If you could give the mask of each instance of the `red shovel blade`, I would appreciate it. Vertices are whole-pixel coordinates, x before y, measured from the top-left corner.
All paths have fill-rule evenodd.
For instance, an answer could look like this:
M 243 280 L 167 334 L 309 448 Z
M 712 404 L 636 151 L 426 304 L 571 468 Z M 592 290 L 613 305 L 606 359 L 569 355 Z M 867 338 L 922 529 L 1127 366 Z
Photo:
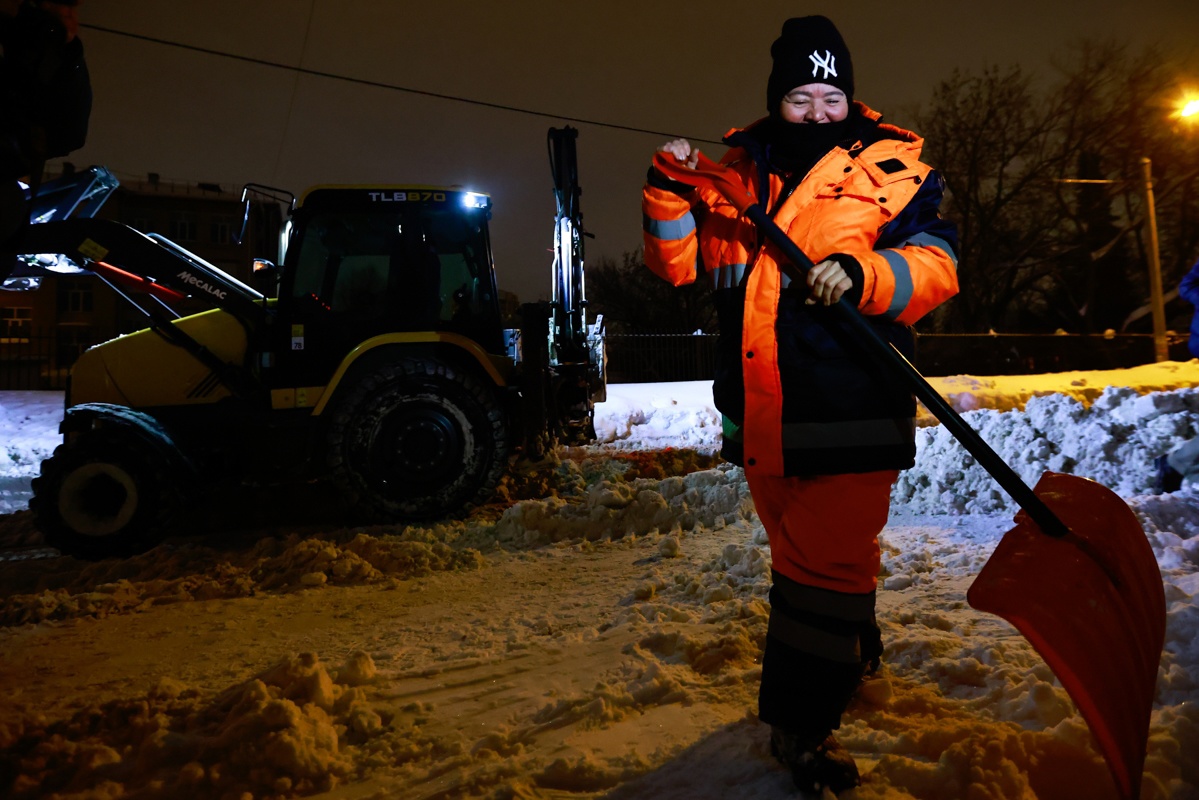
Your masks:
M 1070 528 L 1071 534 L 1060 539 L 1046 535 L 1022 512 L 1015 516 L 1016 527 L 1007 532 L 967 593 L 971 607 L 1005 618 L 1023 634 L 1053 670 L 1087 722 L 1123 798 L 1134 800 L 1139 794 L 1160 657 L 1165 637 L 1165 603 L 1163 583 L 1156 559 L 1141 526 L 1130 508 L 1114 492 L 1095 482 L 1075 476 L 1045 472 L 1033 491 Z
M 742 184 L 737 173 L 718 163 L 714 162 L 701 152 L 695 153 L 697 161 L 695 168 L 690 168 L 666 152 L 656 152 L 653 158 L 654 167 L 665 176 L 692 185 L 708 185 L 715 189 L 742 214 L 754 201 L 754 197 L 747 187 Z

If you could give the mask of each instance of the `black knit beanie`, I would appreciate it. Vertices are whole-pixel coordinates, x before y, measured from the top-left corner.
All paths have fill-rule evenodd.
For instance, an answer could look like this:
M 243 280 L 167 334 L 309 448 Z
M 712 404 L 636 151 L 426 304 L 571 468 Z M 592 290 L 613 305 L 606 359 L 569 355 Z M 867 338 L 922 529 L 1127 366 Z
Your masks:
M 841 35 L 833 23 L 824 16 L 814 15 L 788 19 L 783 25 L 781 35 L 771 45 L 773 64 L 767 87 L 767 109 L 772 116 L 777 114 L 781 100 L 793 89 L 801 85 L 820 83 L 831 85 L 843 91 L 851 101 L 854 93 L 853 69 L 849 51 Z

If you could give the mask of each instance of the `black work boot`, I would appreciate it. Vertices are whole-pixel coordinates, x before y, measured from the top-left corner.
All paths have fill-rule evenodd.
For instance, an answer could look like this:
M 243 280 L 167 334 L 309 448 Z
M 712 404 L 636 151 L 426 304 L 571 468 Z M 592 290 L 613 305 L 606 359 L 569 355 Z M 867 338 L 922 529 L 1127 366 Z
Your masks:
M 852 757 L 831 733 L 807 737 L 789 732 L 774 725 L 771 730 L 771 754 L 791 771 L 793 782 L 802 793 L 820 794 L 826 786 L 835 794 L 858 786 L 861 782 L 859 771 Z

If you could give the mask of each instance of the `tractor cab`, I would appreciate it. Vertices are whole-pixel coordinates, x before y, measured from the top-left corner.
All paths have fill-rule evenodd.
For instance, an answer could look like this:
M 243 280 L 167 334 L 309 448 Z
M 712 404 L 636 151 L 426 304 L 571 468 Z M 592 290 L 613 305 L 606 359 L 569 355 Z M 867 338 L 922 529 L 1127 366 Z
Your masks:
M 413 333 L 457 334 L 491 353 L 504 353 L 503 331 L 488 231 L 490 199 L 487 195 L 440 187 L 334 187 L 319 187 L 308 192 L 293 213 L 284 241 L 278 285 L 277 317 L 272 350 L 279 355 L 276 379 L 292 385 L 323 385 L 349 352 L 374 336 Z

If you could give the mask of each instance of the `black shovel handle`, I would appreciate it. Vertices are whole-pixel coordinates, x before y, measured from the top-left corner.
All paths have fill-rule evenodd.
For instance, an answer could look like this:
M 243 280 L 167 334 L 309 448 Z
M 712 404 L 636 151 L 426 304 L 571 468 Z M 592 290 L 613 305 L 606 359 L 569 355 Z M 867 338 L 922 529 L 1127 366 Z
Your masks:
M 913 393 L 1046 534 L 1059 539 L 1071 532 L 1060 519 L 986 442 L 944 399 L 927 381 L 903 354 L 881 336 L 859 311 L 842 297 L 832 308 L 870 354 L 891 371 L 892 375 L 910 387 Z M 696 169 L 686 168 L 667 153 L 657 153 L 654 166 L 674 180 L 693 185 L 710 185 L 723 195 L 762 231 L 788 260 L 779 266 L 792 281 L 806 282 L 805 275 L 815 264 L 751 198 L 739 182 L 728 177 L 730 170 L 712 162 L 701 154 Z

